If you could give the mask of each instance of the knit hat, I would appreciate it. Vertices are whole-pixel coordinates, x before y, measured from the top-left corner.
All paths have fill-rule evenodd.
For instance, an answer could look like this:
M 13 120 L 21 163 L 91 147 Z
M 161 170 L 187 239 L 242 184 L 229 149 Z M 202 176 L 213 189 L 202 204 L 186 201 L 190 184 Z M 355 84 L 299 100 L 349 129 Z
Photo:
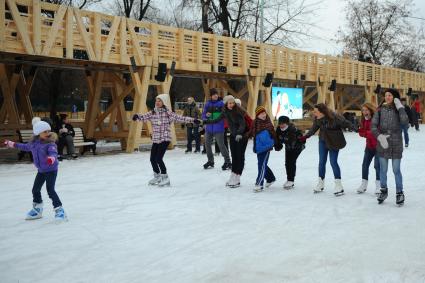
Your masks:
M 34 117 L 32 120 L 32 125 L 34 126 L 37 122 L 41 121 L 41 118 L 39 117 Z
M 233 101 L 231 102 L 235 102 L 235 98 L 231 95 L 228 95 L 223 98 L 223 102 L 226 106 L 227 103 Z
M 385 92 L 388 92 L 392 94 L 394 99 L 396 98 L 400 99 L 400 93 L 395 89 L 389 88 L 391 89 L 386 89 Z
M 38 136 L 41 133 L 45 131 L 50 131 L 51 129 L 50 125 L 46 122 L 42 121 L 39 121 L 33 125 L 33 131 L 34 135 Z
M 237 98 L 235 99 L 235 103 L 239 106 L 241 106 L 241 100 Z
M 156 96 L 156 99 L 160 99 L 166 107 L 168 105 L 169 101 L 169 95 L 167 94 L 160 94 Z
M 256 117 L 263 112 L 266 112 L 266 109 L 262 106 L 258 106 L 255 111 L 255 113 Z
M 289 117 L 285 116 L 280 116 L 278 119 L 278 124 L 284 124 L 282 123 L 289 124 L 290 120 Z

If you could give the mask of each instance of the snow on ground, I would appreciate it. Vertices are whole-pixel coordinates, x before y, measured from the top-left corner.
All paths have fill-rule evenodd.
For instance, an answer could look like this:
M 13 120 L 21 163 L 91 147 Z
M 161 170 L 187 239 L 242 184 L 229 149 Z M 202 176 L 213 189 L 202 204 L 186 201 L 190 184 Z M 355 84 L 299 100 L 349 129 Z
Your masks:
M 395 205 L 394 177 L 389 173 L 390 195 L 383 205 L 377 204 L 371 183 L 366 194 L 359 195 L 354 192 L 361 180 L 361 164 L 365 141 L 354 134 L 347 134 L 348 146 L 341 153 L 340 161 L 346 194 L 338 198 L 333 196 L 333 180 L 329 164 L 325 192 L 320 194 L 312 194 L 317 178 L 317 136 L 310 139 L 299 161 L 295 190 L 285 191 L 281 188 L 284 180 L 284 152 L 272 152 L 270 164 L 279 181 L 263 193 L 254 194 L 252 190 L 256 175 L 256 157 L 252 152 L 252 145 L 248 145 L 246 168 L 240 189 L 227 189 L 223 186 L 230 173 L 221 171 L 222 157 L 216 157 L 216 169 L 206 171 L 201 167 L 207 158 L 203 155 L 185 155 L 183 148 L 167 152 L 165 160 L 172 180 L 172 188 L 153 188 L 146 185 L 151 176 L 148 152 L 93 157 L 89 155 L 76 161 L 61 162 L 57 185 L 57 189 L 70 219 L 68 223 L 55 224 L 50 202 L 44 188 L 45 213 L 42 219 L 35 221 L 23 220 L 32 203 L 31 191 L 35 170 L 31 164 L 0 165 L 0 208 L 0 282 L 267 282 L 425 282 L 425 208 L 424 175 L 425 127 L 420 133 L 410 130 L 411 144 L 402 161 L 402 170 L 405 182 L 406 204 L 400 208 Z

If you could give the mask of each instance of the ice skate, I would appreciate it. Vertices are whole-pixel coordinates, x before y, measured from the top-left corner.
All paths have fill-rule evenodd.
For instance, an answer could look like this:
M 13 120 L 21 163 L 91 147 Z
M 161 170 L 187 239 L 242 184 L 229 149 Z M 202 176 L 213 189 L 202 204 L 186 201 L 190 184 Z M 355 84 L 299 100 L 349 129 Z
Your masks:
M 158 184 L 159 188 L 160 187 L 170 186 L 170 180 L 168 176 L 168 174 L 161 174 L 161 177 L 160 175 L 161 180 Z
M 204 169 L 209 169 L 214 168 L 214 162 L 211 162 L 209 161 L 203 165 Z
M 263 186 L 259 185 L 256 185 L 253 191 L 255 192 L 253 193 L 258 193 L 263 191 Z
M 33 220 L 42 218 L 43 207 L 43 203 L 33 203 L 33 208 L 27 213 L 26 220 Z
M 294 188 L 294 182 L 292 181 L 286 181 L 286 182 L 283 186 L 283 187 L 285 190 L 289 190 L 293 188 Z
M 228 187 L 231 188 L 235 188 L 240 187 L 240 175 L 235 174 L 235 176 L 233 180 L 231 181 L 233 182 L 230 182 Z
M 335 179 L 335 184 L 334 191 L 335 189 L 334 195 L 336 196 L 340 196 L 344 194 L 343 185 L 342 187 L 341 179 Z
M 375 195 L 378 197 L 381 192 L 381 187 L 380 182 L 381 181 L 377 180 L 375 182 L 376 187 L 375 190 Z
M 324 189 L 324 179 L 323 179 L 319 177 L 317 185 L 315 189 L 314 188 L 314 193 L 319 193 L 323 191 Z
M 272 186 L 275 181 L 271 181 L 273 182 L 266 182 L 265 187 L 268 188 Z
M 362 183 L 361 184 L 357 190 L 357 193 L 361 194 L 362 193 L 366 192 L 368 183 L 368 180 L 362 179 Z
M 378 200 L 378 204 L 382 204 L 387 197 L 388 195 L 388 189 L 386 188 L 381 188 L 380 193 L 377 199 Z
M 228 170 L 232 168 L 232 164 L 228 162 L 226 162 L 221 166 L 223 167 L 221 167 L 223 171 Z
M 61 207 L 54 208 L 55 214 L 55 221 L 58 222 L 68 221 L 67 215 L 66 214 L 62 206 L 59 206 Z
M 161 174 L 157 173 L 154 173 L 154 178 L 150 180 L 148 184 L 152 186 L 154 185 L 158 185 L 161 180 Z
M 397 192 L 396 197 L 396 203 L 399 207 L 400 206 L 404 205 L 405 197 L 403 192 Z
M 233 184 L 233 181 L 236 176 L 237 175 L 232 172 L 230 177 L 228 181 L 226 183 L 226 187 L 228 187 L 232 182 Z

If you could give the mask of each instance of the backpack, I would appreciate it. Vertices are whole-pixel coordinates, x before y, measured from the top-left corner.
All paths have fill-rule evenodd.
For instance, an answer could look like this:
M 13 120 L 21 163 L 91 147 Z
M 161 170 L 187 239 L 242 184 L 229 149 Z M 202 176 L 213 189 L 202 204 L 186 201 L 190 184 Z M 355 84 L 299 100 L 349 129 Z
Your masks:
M 246 127 L 245 130 L 246 133 L 251 131 L 251 130 L 253 127 L 253 121 L 249 115 L 245 113 L 244 118 Z

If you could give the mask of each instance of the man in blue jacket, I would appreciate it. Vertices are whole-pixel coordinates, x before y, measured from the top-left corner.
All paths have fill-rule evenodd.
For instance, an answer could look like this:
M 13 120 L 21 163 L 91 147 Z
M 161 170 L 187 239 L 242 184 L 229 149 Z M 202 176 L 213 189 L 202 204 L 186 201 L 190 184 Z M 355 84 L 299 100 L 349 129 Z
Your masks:
M 212 150 L 213 139 L 215 139 L 219 147 L 221 153 L 225 160 L 225 161 L 222 167 L 223 170 L 227 170 L 231 168 L 231 163 L 228 150 L 225 146 L 224 141 L 224 121 L 222 120 L 218 122 L 213 124 L 207 124 L 205 130 L 205 144 L 208 158 L 208 162 L 204 164 L 204 169 L 214 168 L 214 156 Z M 219 100 L 218 90 L 214 89 L 210 89 L 210 95 L 211 99 L 207 102 L 204 108 L 202 115 L 202 120 L 213 120 L 217 118 L 221 115 L 224 105 L 222 100 Z

